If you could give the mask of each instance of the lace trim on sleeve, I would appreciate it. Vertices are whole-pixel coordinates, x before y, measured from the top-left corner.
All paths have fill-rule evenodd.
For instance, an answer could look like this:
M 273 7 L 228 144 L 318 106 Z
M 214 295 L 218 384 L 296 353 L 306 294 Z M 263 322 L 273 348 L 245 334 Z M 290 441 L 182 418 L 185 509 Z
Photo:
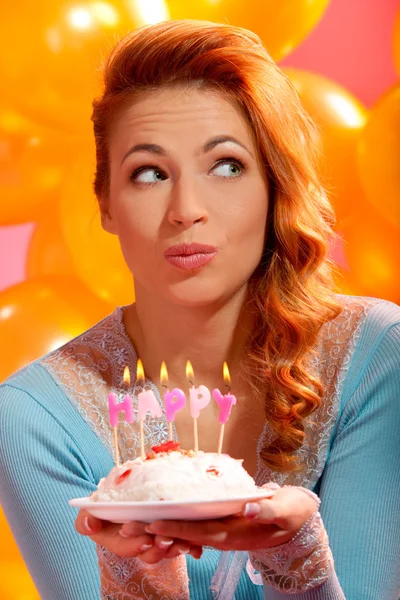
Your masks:
M 320 585 L 331 575 L 334 569 L 334 563 L 332 553 L 330 549 L 328 537 L 319 512 L 315 511 L 299 532 L 288 542 L 279 546 L 250 553 L 250 559 L 254 568 L 259 571 L 265 584 L 285 593 L 302 593 Z
M 185 557 L 181 556 L 174 559 L 164 560 L 154 565 L 150 565 L 135 558 L 120 558 L 101 546 L 97 546 L 97 553 L 100 571 L 101 589 L 100 600 L 188 600 L 190 599 Z

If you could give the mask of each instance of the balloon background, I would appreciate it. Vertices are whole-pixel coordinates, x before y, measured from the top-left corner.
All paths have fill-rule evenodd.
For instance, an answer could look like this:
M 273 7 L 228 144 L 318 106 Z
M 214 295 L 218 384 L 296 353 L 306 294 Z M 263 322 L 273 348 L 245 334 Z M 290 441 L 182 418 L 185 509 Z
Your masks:
M 115 238 L 101 229 L 96 201 L 90 188 L 94 166 L 94 148 L 90 126 L 91 99 L 98 91 L 101 60 L 119 36 L 142 24 L 172 18 L 195 18 L 227 22 L 254 30 L 293 82 L 305 106 L 320 128 L 323 145 L 321 164 L 337 217 L 338 240 L 331 253 L 338 265 L 337 287 L 345 293 L 380 297 L 400 303 L 400 281 L 397 266 L 400 249 L 400 14 L 397 0 L 363 0 L 219 0 L 105 0 L 101 2 L 60 0 L 22 0 L 3 9 L 0 29 L 0 381 L 21 366 L 79 334 L 111 312 L 116 305 L 130 303 L 134 296 L 132 281 Z M 39 598 L 3 515 L 0 510 L 0 598 L 30 600 Z

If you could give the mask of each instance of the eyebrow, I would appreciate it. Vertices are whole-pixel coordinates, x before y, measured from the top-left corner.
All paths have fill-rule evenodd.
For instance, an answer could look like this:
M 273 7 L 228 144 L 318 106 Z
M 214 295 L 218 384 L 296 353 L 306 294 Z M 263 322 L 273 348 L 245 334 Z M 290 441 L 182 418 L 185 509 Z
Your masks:
M 221 136 L 216 136 L 207 141 L 202 148 L 195 153 L 196 157 L 207 153 L 214 149 L 218 145 L 229 142 L 236 144 L 245 150 L 254 158 L 253 155 L 246 146 L 234 137 L 226 135 L 219 135 Z M 128 150 L 121 161 L 121 166 L 126 158 L 133 153 L 146 151 L 161 156 L 167 156 L 166 150 L 161 146 L 157 144 L 142 143 L 135 145 Z

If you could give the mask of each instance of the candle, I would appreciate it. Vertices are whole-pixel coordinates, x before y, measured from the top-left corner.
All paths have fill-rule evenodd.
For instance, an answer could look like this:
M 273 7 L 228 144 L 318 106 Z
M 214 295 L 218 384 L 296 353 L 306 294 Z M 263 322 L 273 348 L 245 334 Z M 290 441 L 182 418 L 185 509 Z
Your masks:
M 211 397 L 210 390 L 206 386 L 202 385 L 196 388 L 194 385 L 194 373 L 190 361 L 187 361 L 186 368 L 186 375 L 189 382 L 193 386 L 189 389 L 190 403 L 190 412 L 193 419 L 194 429 L 194 449 L 196 453 L 198 450 L 198 435 L 197 420 L 201 410 L 209 404 Z
M 110 422 L 113 429 L 114 437 L 114 443 L 116 466 L 119 467 L 118 435 L 118 420 L 119 412 L 125 412 L 125 418 L 128 423 L 134 422 L 133 403 L 132 397 L 127 394 L 123 397 L 122 402 L 119 402 L 118 396 L 114 393 L 110 393 L 108 396 L 108 402 Z M 130 381 L 130 374 L 129 369 L 126 365 L 124 372 L 124 384 L 129 387 Z
M 225 395 L 222 395 L 218 388 L 212 391 L 212 395 L 215 400 L 220 407 L 219 418 L 219 423 L 221 424 L 219 440 L 218 447 L 218 454 L 221 454 L 222 446 L 223 442 L 224 430 L 225 425 L 228 420 L 232 407 L 232 406 L 236 404 L 236 397 L 230 393 L 230 382 L 231 384 L 229 370 L 227 365 L 225 361 L 223 367 L 223 372 L 225 384 L 228 389 L 229 393 Z
M 151 417 L 162 417 L 162 411 L 158 401 L 153 391 L 149 389 L 147 390 L 143 389 L 138 395 L 138 416 L 140 424 L 141 457 L 144 461 L 145 457 L 144 442 L 144 427 L 143 423 L 148 412 L 150 412 Z M 145 379 L 144 370 L 142 362 L 139 358 L 137 364 L 137 371 L 136 376 L 137 382 L 141 382 L 144 386 Z
M 172 423 L 174 420 L 175 414 L 179 411 L 185 406 L 186 402 L 186 397 L 183 391 L 175 387 L 170 393 L 167 386 L 168 378 L 168 374 L 166 366 L 164 362 L 162 362 L 160 376 L 161 383 L 163 387 L 167 390 L 164 395 L 164 399 L 166 412 L 166 418 L 169 424 L 169 440 L 172 441 Z

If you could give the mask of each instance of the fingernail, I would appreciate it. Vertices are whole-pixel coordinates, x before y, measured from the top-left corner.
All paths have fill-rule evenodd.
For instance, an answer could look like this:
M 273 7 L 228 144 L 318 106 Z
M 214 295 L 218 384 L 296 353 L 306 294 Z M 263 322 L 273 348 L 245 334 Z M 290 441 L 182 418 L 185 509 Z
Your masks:
M 83 520 L 83 528 L 89 533 L 93 533 L 94 531 L 90 525 L 89 518 L 88 516 L 85 516 Z
M 143 552 L 148 550 L 152 548 L 152 544 L 145 544 L 143 545 L 139 548 L 140 552 Z
M 255 518 L 259 515 L 261 511 L 261 507 L 260 504 L 256 503 L 247 503 L 245 506 L 243 513 L 243 516 L 250 519 Z
M 151 528 L 151 524 L 146 526 L 145 525 L 145 530 L 147 533 L 154 534 L 154 533 Z
M 134 529 L 131 523 L 126 523 L 124 524 L 123 524 L 119 531 L 119 535 L 122 537 L 127 538 L 132 537 L 136 534 L 134 534 Z
M 174 540 L 169 540 L 171 541 L 161 541 L 158 543 L 158 547 L 161 549 L 163 549 L 167 548 L 173 544 L 174 542 Z
M 182 546 L 177 548 L 179 549 L 178 550 L 179 554 L 188 554 L 190 551 L 190 547 L 186 546 Z

